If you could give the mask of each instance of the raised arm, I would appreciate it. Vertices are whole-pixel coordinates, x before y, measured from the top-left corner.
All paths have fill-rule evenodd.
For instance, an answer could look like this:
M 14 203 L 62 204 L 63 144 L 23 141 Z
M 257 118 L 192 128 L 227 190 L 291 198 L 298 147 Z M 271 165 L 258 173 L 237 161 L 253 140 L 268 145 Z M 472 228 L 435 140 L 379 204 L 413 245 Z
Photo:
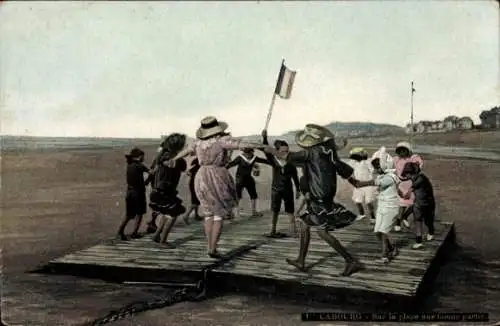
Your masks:
M 298 176 L 298 172 L 296 166 L 292 165 L 291 166 L 292 179 L 296 189 L 297 194 L 298 193 L 300 193 L 300 185 Z
M 271 161 L 270 163 L 268 156 L 267 158 L 267 153 L 263 153 L 266 155 L 266 159 L 262 158 L 257 156 L 255 159 L 255 162 L 258 163 L 270 165 L 273 165 Z
M 238 139 L 233 138 L 229 136 L 226 136 L 222 137 L 218 140 L 222 147 L 223 148 L 227 150 L 242 150 L 246 148 L 257 149 L 263 150 L 263 149 L 267 146 L 260 143 L 248 142 L 244 142 Z
M 196 154 L 195 153 L 195 145 L 193 144 L 188 146 L 182 150 L 173 158 L 169 160 L 166 160 L 162 162 L 163 165 L 168 166 L 174 167 L 175 166 L 173 162 L 174 162 L 179 159 L 184 158 L 188 156 Z
M 301 197 L 298 207 L 295 214 L 297 216 L 301 215 L 300 214 L 300 213 L 306 204 L 309 194 L 307 193 L 302 196 Z

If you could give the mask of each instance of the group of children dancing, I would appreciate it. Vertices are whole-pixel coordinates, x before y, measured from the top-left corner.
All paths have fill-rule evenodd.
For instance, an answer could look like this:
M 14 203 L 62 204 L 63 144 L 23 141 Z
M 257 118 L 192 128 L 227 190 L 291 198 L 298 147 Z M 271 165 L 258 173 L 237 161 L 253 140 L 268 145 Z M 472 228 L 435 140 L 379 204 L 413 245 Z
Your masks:
M 164 139 L 149 169 L 144 163 L 144 152 L 136 147 L 127 155 L 127 171 L 126 215 L 119 228 L 118 237 L 126 241 L 125 228 L 129 221 L 136 219 L 131 238 L 140 237 L 138 232 L 147 207 L 146 186 L 151 183 L 149 205 L 153 212 L 147 227 L 147 233 L 154 233 L 153 240 L 168 247 L 168 235 L 180 215 L 188 225 L 190 214 L 194 212 L 196 220 L 204 220 L 204 228 L 207 239 L 208 255 L 213 258 L 220 257 L 217 247 L 224 220 L 239 217 L 239 206 L 243 190 L 247 191 L 251 201 L 252 216 L 263 216 L 257 209 L 258 196 L 254 176 L 259 173 L 258 164 L 266 164 L 272 168 L 271 210 L 273 215 L 269 237 L 282 237 L 287 235 L 277 232 L 277 220 L 283 204 L 290 223 L 290 236 L 300 235 L 300 246 L 299 257 L 295 260 L 287 259 L 288 263 L 303 270 L 308 247 L 310 227 L 315 226 L 323 239 L 346 259 L 346 266 L 343 275 L 349 275 L 364 267 L 328 231 L 343 227 L 363 218 L 368 214 L 375 225 L 374 231 L 382 245 L 382 262 L 387 263 L 399 253 L 389 236 L 391 230 L 400 231 L 402 223 L 409 228 L 408 216 L 413 214 L 416 225 L 416 238 L 415 249 L 422 247 L 422 223 L 428 227 L 427 240 L 432 241 L 435 204 L 432 186 L 429 180 L 421 171 L 422 159 L 411 151 L 411 146 L 404 142 L 397 145 L 394 159 L 382 148 L 370 158 L 364 149 L 356 148 L 351 151 L 352 167 L 341 161 L 336 154 L 341 147 L 335 144 L 333 135 L 320 126 L 308 125 L 295 139 L 303 151 L 291 152 L 287 142 L 279 140 L 269 147 L 266 130 L 262 131 L 262 143 L 244 142 L 234 138 L 226 132 L 228 125 L 211 116 L 201 120 L 201 125 L 196 132 L 197 139 L 190 145 L 186 146 L 186 135 L 174 133 Z M 359 214 L 353 214 L 335 201 L 337 173 L 354 185 L 353 195 Z M 191 197 L 191 206 L 187 211 L 177 190 L 182 172 L 188 174 Z M 233 150 L 240 150 L 241 154 L 231 161 L 231 155 Z M 228 170 L 237 166 L 235 181 Z M 265 159 L 255 155 L 255 150 L 263 150 Z M 303 168 L 303 175 L 299 181 L 297 167 Z M 299 210 L 295 210 L 295 200 L 300 198 Z M 191 164 L 185 160 L 190 157 Z
M 393 230 L 397 232 L 401 232 L 401 222 L 405 227 L 410 228 L 408 217 L 413 213 L 415 225 L 415 242 L 412 249 L 420 249 L 423 245 L 423 224 L 427 227 L 426 241 L 432 241 L 434 237 L 435 201 L 433 187 L 428 177 L 422 172 L 423 160 L 419 155 L 412 152 L 411 145 L 406 142 L 399 142 L 395 150 L 396 154 L 394 158 L 388 154 L 385 147 L 380 148 L 369 160 L 368 153 L 362 148 L 356 148 L 350 151 L 350 159 L 354 161 L 353 165 L 356 177 L 361 181 L 357 184 L 363 188 L 355 188 L 353 192 L 353 200 L 357 206 L 359 214 L 357 220 L 365 218 L 365 204 L 370 212 L 371 222 L 375 224 L 374 231 L 382 244 L 382 261 L 386 263 L 398 253 L 397 249 L 390 240 L 389 233 Z M 378 201 L 376 210 L 374 206 L 374 201 Z

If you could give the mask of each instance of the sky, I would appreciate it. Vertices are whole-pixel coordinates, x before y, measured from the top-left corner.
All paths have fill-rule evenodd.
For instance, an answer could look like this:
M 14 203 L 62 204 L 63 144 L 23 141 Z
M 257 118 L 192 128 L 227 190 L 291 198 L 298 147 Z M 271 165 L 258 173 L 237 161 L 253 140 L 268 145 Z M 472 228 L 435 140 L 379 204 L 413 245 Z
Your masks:
M 410 81 L 415 81 L 414 120 L 437 120 L 449 115 L 470 116 L 477 122 L 480 111 L 499 104 L 500 82 L 499 10 L 497 1 L 402 1 L 234 2 L 84 2 L 15 1 L 0 3 L 0 134 L 48 136 L 155 137 L 172 132 L 182 132 L 193 136 L 203 117 L 211 115 L 229 123 L 230 131 L 237 136 L 260 133 L 264 125 L 282 58 L 289 68 L 297 71 L 291 99 L 276 99 L 269 134 L 279 134 L 303 127 L 305 123 L 325 124 L 331 121 L 365 121 L 405 125 L 410 119 Z

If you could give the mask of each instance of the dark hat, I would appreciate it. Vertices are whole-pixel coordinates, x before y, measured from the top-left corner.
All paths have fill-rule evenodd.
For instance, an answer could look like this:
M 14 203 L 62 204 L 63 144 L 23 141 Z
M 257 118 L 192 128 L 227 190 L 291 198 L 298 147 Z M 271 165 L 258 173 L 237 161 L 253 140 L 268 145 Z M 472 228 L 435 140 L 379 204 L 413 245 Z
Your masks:
M 125 157 L 130 158 L 138 158 L 142 156 L 144 156 L 144 152 L 140 149 L 138 148 L 134 148 L 128 153 L 130 154 L 126 154 Z
M 420 172 L 420 167 L 418 163 L 412 162 L 407 162 L 404 166 L 401 175 L 403 176 L 412 175 L 416 174 Z

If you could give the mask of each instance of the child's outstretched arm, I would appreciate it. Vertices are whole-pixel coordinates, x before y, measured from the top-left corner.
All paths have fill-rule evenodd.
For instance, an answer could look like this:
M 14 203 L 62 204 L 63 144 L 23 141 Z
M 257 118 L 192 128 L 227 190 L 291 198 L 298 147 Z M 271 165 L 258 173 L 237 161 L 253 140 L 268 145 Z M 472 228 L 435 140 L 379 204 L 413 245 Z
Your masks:
M 370 186 L 374 186 L 376 185 L 374 180 L 365 181 L 361 181 L 356 179 L 353 177 L 352 177 L 348 179 L 348 182 L 352 185 L 357 188 L 367 187 Z
M 292 179 L 295 186 L 297 197 L 300 195 L 300 185 L 298 176 L 298 172 L 296 166 L 292 165 L 291 164 Z
M 229 169 L 235 166 L 238 166 L 241 162 L 241 158 L 238 156 L 226 165 L 226 168 Z
M 257 163 L 260 163 L 268 165 L 273 165 L 270 161 L 269 163 L 269 159 L 265 159 L 257 156 L 255 159 L 256 164 Z M 264 154 L 266 154 L 265 152 Z M 266 156 L 267 158 L 267 155 Z

